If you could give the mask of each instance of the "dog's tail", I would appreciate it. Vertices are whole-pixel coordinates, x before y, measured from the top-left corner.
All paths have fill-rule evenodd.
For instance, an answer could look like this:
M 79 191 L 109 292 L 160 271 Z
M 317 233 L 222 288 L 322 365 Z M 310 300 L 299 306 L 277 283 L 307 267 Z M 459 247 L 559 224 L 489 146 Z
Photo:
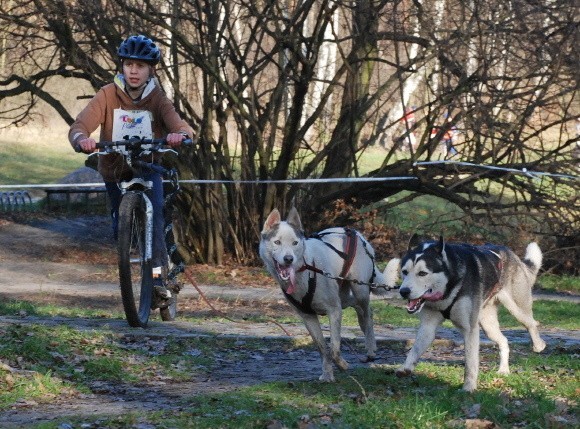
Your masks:
M 527 247 L 523 262 L 530 270 L 535 277 L 538 273 L 542 264 L 543 257 L 542 252 L 540 248 L 537 243 L 531 242 Z
M 394 258 L 389 261 L 384 271 L 377 276 L 378 283 L 387 287 L 385 288 L 375 288 L 371 290 L 374 294 L 383 295 L 387 293 L 389 289 L 395 288 L 399 277 L 400 263 L 400 259 Z

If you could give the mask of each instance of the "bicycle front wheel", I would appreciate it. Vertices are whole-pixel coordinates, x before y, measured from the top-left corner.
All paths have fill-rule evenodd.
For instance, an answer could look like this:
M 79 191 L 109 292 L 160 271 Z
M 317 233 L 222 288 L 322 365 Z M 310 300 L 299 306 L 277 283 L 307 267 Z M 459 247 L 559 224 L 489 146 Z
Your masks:
M 145 327 L 148 322 L 151 309 L 153 285 L 151 260 L 145 261 L 145 238 L 146 215 L 145 204 L 141 194 L 129 192 L 123 196 L 119 209 L 118 260 L 120 285 L 123 307 L 128 322 L 131 327 Z

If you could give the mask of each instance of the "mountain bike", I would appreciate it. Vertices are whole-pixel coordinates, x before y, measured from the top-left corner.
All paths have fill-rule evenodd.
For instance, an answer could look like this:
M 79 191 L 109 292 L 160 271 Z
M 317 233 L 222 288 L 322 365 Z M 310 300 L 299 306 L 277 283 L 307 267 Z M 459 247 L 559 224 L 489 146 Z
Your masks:
M 176 279 L 177 275 L 184 270 L 184 264 L 175 244 L 172 223 L 173 200 L 179 191 L 178 175 L 176 169 L 167 169 L 161 165 L 143 160 L 142 156 L 147 154 L 175 151 L 167 146 L 165 139 L 134 139 L 97 143 L 98 155 L 117 153 L 121 154 L 133 171 L 133 179 L 119 183 L 122 194 L 118 219 L 118 262 L 120 289 L 125 316 L 130 327 L 147 327 L 151 310 L 159 308 L 162 321 L 170 321 L 174 319 L 177 311 L 177 294 L 181 288 Z M 165 283 L 172 296 L 167 300 L 157 296 L 153 287 L 152 254 L 153 206 L 147 194 L 152 188 L 152 182 L 144 179 L 145 174 L 153 171 L 159 173 L 166 179 L 170 186 L 164 201 L 165 235 L 169 264 L 163 271 Z M 191 145 L 193 140 L 185 139 L 182 144 Z

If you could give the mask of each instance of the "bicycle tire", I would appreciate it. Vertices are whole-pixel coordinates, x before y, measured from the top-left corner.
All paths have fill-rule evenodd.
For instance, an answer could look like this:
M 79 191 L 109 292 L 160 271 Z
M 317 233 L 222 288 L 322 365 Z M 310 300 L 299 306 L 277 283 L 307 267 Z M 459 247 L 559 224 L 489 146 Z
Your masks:
M 131 327 L 146 327 L 150 316 L 153 289 L 152 266 L 151 260 L 145 261 L 144 257 L 145 251 L 145 234 L 146 216 L 145 205 L 141 193 L 129 192 L 123 196 L 119 210 L 118 261 L 121 295 L 124 310 L 128 323 Z

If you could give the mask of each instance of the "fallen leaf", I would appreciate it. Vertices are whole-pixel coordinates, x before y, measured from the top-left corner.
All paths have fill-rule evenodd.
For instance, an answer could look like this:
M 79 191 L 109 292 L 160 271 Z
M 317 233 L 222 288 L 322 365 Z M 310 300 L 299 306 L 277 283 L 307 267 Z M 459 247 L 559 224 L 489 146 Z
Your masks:
M 465 422 L 465 429 L 491 429 L 498 428 L 500 427 L 493 422 L 487 420 L 479 419 L 467 419 Z

